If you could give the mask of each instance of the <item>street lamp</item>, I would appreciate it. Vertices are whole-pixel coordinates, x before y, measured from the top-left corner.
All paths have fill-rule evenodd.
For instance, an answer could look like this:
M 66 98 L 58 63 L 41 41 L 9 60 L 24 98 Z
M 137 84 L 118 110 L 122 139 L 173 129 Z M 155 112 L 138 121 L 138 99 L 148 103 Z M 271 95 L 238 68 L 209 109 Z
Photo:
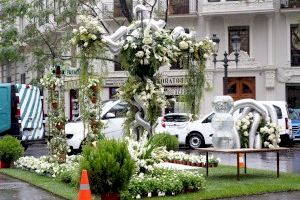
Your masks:
M 215 33 L 212 37 L 211 39 L 215 44 L 213 50 L 213 62 L 215 67 L 216 65 L 216 63 L 219 62 L 223 62 L 224 70 L 223 89 L 225 95 L 227 95 L 228 89 L 228 62 L 235 61 L 236 65 L 237 65 L 239 60 L 238 59 L 241 43 L 240 37 L 238 35 L 234 35 L 231 39 L 232 47 L 234 51 L 235 59 L 228 59 L 228 54 L 225 50 L 224 55 L 224 59 L 220 60 L 217 60 L 217 56 L 219 48 L 219 44 L 220 40 Z

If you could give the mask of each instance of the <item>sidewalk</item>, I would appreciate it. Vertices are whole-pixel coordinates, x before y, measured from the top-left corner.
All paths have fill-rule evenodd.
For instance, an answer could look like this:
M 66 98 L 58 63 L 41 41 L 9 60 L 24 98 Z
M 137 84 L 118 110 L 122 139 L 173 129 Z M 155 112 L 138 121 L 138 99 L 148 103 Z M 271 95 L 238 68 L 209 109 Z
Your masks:
M 33 186 L 29 184 L 2 174 L 0 174 L 0 200 L 62 200 L 62 199 L 54 195 L 43 190 Z

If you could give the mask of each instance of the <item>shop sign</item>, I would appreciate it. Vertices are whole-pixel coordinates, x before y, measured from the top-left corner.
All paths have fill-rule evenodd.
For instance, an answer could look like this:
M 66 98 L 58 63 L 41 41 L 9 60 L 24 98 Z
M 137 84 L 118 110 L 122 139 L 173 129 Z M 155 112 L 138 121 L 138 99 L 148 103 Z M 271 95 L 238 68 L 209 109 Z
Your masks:
M 181 76 L 179 77 L 164 77 L 160 78 L 159 82 L 164 86 L 168 86 L 171 85 L 169 86 L 180 85 L 184 85 L 186 82 L 185 78 Z
M 65 76 L 79 76 L 80 72 L 80 68 L 75 68 L 70 67 L 66 68 L 65 72 Z

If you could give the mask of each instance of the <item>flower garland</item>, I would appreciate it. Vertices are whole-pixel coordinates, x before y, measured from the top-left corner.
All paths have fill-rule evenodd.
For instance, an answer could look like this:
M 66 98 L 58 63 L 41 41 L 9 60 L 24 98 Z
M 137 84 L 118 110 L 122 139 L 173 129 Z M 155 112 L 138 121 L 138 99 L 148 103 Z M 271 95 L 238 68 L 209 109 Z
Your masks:
M 245 118 L 236 121 L 236 128 L 239 133 L 241 141 L 241 147 L 244 148 L 248 148 L 249 146 L 249 136 L 250 126 L 253 122 L 253 114 L 251 111 Z
M 49 73 L 40 80 L 41 85 L 47 88 L 49 93 L 49 97 L 48 102 L 51 106 L 48 107 L 52 110 L 48 111 L 48 115 L 50 131 L 49 136 L 50 134 L 50 139 L 47 143 L 49 150 L 50 154 L 54 157 L 58 158 L 58 162 L 64 163 L 66 160 L 66 155 L 69 150 L 69 146 L 67 144 L 66 136 L 64 131 L 66 120 L 64 113 L 64 107 L 63 103 L 64 101 L 62 95 L 58 95 L 63 93 L 62 89 L 63 85 L 63 80 L 51 73 Z M 58 91 L 55 89 L 58 88 Z
M 59 87 L 63 85 L 64 83 L 61 79 L 55 76 L 54 74 L 50 73 L 44 76 L 44 77 L 40 79 L 40 83 L 42 86 L 48 88 L 46 89 L 51 89 L 55 90 L 56 87 Z

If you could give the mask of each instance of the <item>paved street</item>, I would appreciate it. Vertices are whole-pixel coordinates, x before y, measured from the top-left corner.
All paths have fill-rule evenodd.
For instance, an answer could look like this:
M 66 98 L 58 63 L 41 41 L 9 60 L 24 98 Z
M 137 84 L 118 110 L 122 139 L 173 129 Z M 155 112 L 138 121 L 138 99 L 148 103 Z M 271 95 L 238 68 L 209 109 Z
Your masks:
M 0 174 L 0 200 L 60 200 L 62 199 L 52 194 L 31 185 L 10 177 Z
M 298 143 L 293 146 L 290 151 L 280 153 L 280 171 L 283 172 L 289 172 L 300 173 L 300 143 Z M 276 153 L 270 153 L 250 154 L 251 153 L 247 154 L 247 167 L 250 168 L 263 169 L 276 171 Z M 213 153 L 215 154 L 209 154 L 209 156 L 213 155 L 220 158 L 220 163 L 226 165 L 231 165 L 236 166 L 236 158 L 235 154 L 234 154 Z M 195 151 L 184 150 L 187 152 L 196 153 Z

